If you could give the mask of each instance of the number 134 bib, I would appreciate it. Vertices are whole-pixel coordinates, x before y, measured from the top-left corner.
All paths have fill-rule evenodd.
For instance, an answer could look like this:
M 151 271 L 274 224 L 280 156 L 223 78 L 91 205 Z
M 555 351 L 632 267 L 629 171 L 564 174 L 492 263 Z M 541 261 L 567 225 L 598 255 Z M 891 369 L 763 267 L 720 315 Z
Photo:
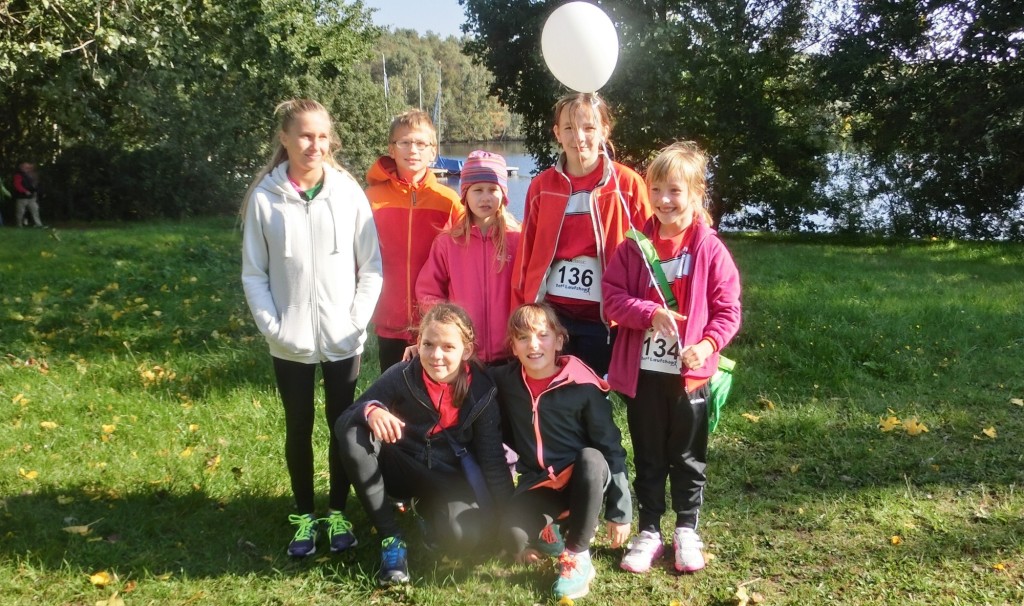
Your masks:
M 645 370 L 665 373 L 680 374 L 679 348 L 678 339 L 673 337 L 666 337 L 660 334 L 656 336 L 653 328 L 649 328 L 646 333 L 641 350 L 641 360 L 640 369 Z

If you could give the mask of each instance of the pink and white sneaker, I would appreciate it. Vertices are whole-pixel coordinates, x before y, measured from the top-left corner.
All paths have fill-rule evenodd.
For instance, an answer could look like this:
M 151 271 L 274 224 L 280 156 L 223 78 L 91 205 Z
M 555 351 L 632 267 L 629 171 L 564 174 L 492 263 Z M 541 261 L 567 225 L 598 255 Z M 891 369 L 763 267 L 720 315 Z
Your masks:
M 628 545 L 628 550 L 620 562 L 620 567 L 624 570 L 636 573 L 644 573 L 649 571 L 654 561 L 663 555 L 664 547 L 660 534 L 648 531 L 642 531 L 632 538 Z
M 674 545 L 675 567 L 676 571 L 690 573 L 698 571 L 705 567 L 705 560 L 702 550 L 704 545 L 694 529 L 686 528 L 676 528 L 674 535 Z

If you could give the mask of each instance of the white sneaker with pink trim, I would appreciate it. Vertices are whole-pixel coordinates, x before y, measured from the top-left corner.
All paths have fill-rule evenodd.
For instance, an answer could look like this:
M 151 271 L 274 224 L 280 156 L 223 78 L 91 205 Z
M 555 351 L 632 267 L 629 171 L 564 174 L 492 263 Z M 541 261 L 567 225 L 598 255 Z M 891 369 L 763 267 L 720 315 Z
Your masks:
M 648 531 L 642 531 L 628 543 L 628 550 L 620 562 L 620 567 L 624 570 L 636 573 L 644 573 L 649 571 L 654 561 L 663 555 L 664 547 L 660 534 Z
M 676 528 L 674 535 L 674 545 L 675 569 L 680 572 L 695 572 L 705 568 L 705 560 L 702 550 L 704 545 L 694 529 L 686 528 Z

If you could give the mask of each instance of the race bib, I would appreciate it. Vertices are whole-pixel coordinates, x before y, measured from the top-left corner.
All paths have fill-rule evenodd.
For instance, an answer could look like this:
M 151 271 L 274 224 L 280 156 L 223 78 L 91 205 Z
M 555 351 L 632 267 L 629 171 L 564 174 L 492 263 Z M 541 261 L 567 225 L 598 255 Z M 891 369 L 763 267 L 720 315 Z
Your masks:
M 552 264 L 548 275 L 547 286 L 547 294 L 574 299 L 593 302 L 601 302 L 601 290 L 600 286 L 601 276 L 600 266 L 597 257 L 580 256 L 573 259 L 556 261 Z
M 674 374 L 680 374 L 679 347 L 677 338 L 666 337 L 660 334 L 656 336 L 653 328 L 649 328 L 646 332 L 641 351 L 641 361 L 640 368 L 644 370 Z

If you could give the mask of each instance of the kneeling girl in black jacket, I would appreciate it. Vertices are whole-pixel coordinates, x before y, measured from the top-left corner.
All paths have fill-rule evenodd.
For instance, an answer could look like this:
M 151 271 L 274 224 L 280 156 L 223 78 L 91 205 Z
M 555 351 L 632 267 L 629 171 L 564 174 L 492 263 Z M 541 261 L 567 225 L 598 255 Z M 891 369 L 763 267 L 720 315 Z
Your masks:
M 387 496 L 402 500 L 417 499 L 417 512 L 423 517 L 434 541 L 444 548 L 461 553 L 481 545 L 485 529 L 493 525 L 494 512 L 488 510 L 490 504 L 505 502 L 514 489 L 502 446 L 500 417 L 493 383 L 473 359 L 474 335 L 472 323 L 462 308 L 444 302 L 432 308 L 422 319 L 418 340 L 418 357 L 388 368 L 334 427 L 341 446 L 341 459 L 368 516 L 382 538 L 381 569 L 377 578 L 382 585 L 409 582 L 406 547 Z

